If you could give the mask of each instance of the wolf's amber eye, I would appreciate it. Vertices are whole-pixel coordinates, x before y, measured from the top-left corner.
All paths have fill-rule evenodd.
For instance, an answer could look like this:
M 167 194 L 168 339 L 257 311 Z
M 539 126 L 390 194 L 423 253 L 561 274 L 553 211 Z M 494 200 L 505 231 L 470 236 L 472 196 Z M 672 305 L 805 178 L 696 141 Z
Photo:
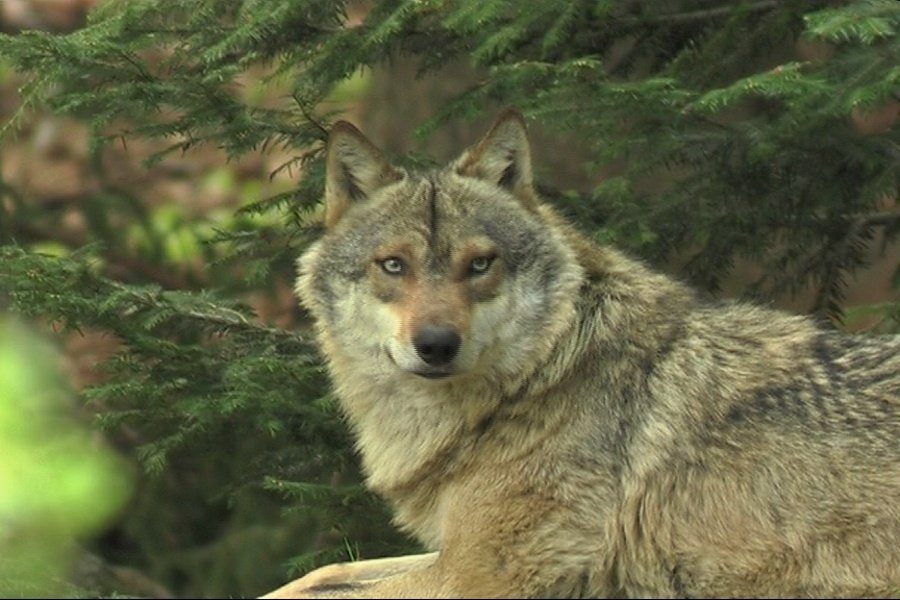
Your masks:
M 387 273 L 391 275 L 402 275 L 406 270 L 406 265 L 402 259 L 395 257 L 390 257 L 380 261 L 381 268 Z
M 472 259 L 469 269 L 471 275 L 477 275 L 485 273 L 490 267 L 494 259 L 494 256 L 480 256 Z

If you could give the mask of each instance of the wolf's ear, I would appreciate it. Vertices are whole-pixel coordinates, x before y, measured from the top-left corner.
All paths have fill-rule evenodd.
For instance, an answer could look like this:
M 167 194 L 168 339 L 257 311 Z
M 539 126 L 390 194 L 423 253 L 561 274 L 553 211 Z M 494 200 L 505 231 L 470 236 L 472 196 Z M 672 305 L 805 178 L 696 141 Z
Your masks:
M 532 176 L 530 150 L 524 119 L 520 113 L 514 109 L 506 109 L 498 118 L 491 128 L 478 144 L 466 151 L 455 163 L 456 172 L 462 175 L 479 178 L 506 189 L 512 193 L 530 209 L 536 209 L 536 200 L 532 185 Z
M 365 137 L 356 127 L 345 121 L 338 121 L 333 126 L 329 135 L 326 154 L 325 219 L 326 228 L 333 228 L 349 207 L 355 203 L 364 201 L 374 192 L 380 188 L 400 180 L 403 176 L 402 172 L 392 168 L 381 151 L 370 142 Z

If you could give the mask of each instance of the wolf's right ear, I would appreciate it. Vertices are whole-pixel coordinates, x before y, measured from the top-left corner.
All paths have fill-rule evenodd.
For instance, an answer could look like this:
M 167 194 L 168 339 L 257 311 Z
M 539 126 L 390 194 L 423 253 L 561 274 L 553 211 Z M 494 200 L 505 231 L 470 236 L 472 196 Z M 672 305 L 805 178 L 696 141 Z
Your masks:
M 462 175 L 482 179 L 509 191 L 531 210 L 535 210 L 537 203 L 533 188 L 530 149 L 524 118 L 517 110 L 508 108 L 501 114 L 488 132 L 479 143 L 465 152 L 455 163 L 455 171 Z
M 374 192 L 380 188 L 403 179 L 403 173 L 393 168 L 380 150 L 367 140 L 363 134 L 353 125 L 345 121 L 338 121 L 333 126 L 328 138 L 326 155 L 325 216 L 325 223 L 327 230 L 334 227 L 349 207 L 355 203 L 364 201 Z

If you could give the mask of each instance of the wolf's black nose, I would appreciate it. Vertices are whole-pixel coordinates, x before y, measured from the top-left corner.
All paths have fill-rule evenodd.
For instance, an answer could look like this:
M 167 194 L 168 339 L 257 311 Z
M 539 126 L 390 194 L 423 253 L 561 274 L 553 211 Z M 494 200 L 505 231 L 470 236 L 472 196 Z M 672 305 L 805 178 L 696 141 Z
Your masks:
M 446 327 L 426 326 L 421 328 L 413 338 L 413 344 L 420 358 L 430 366 L 441 366 L 451 362 L 458 352 L 461 341 L 459 334 L 454 329 Z

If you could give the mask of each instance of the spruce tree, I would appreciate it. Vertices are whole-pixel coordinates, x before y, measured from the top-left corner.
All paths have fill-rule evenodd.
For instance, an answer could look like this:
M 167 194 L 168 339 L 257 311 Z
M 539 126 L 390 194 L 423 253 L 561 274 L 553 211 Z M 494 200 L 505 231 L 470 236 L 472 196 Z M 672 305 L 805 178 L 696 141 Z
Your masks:
M 17 130 L 38 110 L 83 121 L 89 132 L 89 159 L 99 186 L 79 204 L 89 236 L 80 240 L 57 239 L 56 253 L 46 253 L 60 218 L 0 179 L 0 307 L 63 330 L 105 331 L 117 341 L 117 351 L 103 366 L 104 379 L 79 393 L 100 428 L 141 466 L 136 495 L 113 532 L 95 545 L 108 559 L 135 565 L 182 595 L 256 595 L 313 566 L 358 554 L 368 557 L 408 551 L 415 544 L 391 529 L 386 508 L 362 487 L 348 432 L 342 423 L 299 308 L 300 325 L 288 330 L 260 320 L 246 303 L 247 293 L 292 284 L 294 259 L 319 232 L 323 145 L 330 123 L 342 116 L 335 91 L 395 60 L 413 60 L 424 78 L 440 78 L 448 64 L 463 60 L 479 73 L 417 127 L 424 137 L 449 123 L 489 118 L 499 106 L 516 105 L 535 126 L 578 134 L 587 171 L 610 173 L 582 190 L 538 182 L 542 192 L 599 242 L 613 244 L 718 295 L 739 261 L 758 265 L 758 276 L 733 292 L 763 301 L 810 286 L 816 291 L 812 310 L 839 327 L 844 319 L 865 312 L 879 331 L 897 331 L 900 302 L 848 308 L 844 300 L 849 277 L 895 247 L 900 221 L 897 205 L 900 86 L 900 4 L 893 0 L 710 0 L 650 1 L 374 0 L 364 5 L 332 0 L 133 0 L 103 2 L 91 12 L 85 26 L 69 34 L 29 31 L 0 36 L 0 57 L 22 82 L 16 115 L 3 127 L 3 144 L 15 144 Z M 106 158 L 112 146 L 128 148 L 148 139 L 160 144 L 144 168 L 206 148 L 220 149 L 224 160 L 276 152 L 289 156 L 277 170 L 295 175 L 293 187 L 245 204 L 232 216 L 194 228 L 205 270 L 174 278 L 166 249 L 173 231 L 147 226 L 147 210 L 138 192 L 112 182 Z M 276 102 L 260 102 L 247 83 L 278 94 Z

